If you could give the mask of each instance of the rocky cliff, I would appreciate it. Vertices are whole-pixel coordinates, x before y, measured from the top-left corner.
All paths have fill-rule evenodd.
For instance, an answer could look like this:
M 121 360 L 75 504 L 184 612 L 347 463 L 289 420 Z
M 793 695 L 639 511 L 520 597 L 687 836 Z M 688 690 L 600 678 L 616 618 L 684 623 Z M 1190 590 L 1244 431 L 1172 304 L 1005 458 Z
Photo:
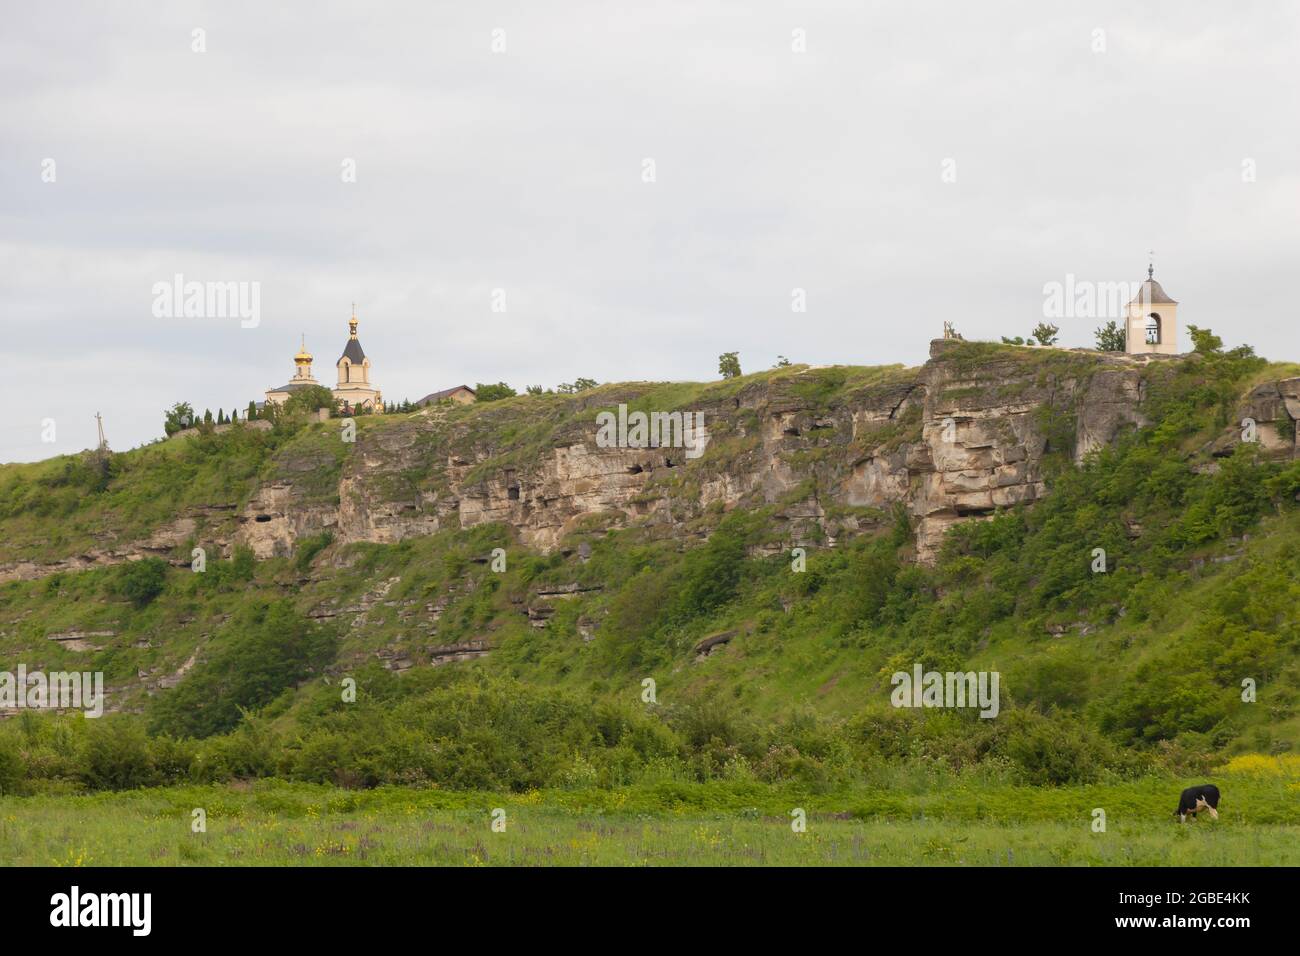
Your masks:
M 1044 495 L 1044 459 L 1054 452 L 1078 461 L 1128 428 L 1142 426 L 1148 366 L 1165 360 L 1051 349 L 992 349 L 938 340 L 932 344 L 932 359 L 919 369 L 890 369 L 858 385 L 839 369 L 810 369 L 728 389 L 704 390 L 689 409 L 703 412 L 710 445 L 694 462 L 678 448 L 601 448 L 596 443 L 596 412 L 619 402 L 636 403 L 647 391 L 633 386 L 576 399 L 536 446 L 500 437 L 500 418 L 530 412 L 514 403 L 453 418 L 443 409 L 359 434 L 356 449 L 342 464 L 337 503 L 306 500 L 292 479 L 264 486 L 239 516 L 237 537 L 261 556 L 289 553 L 301 536 L 329 529 L 337 541 L 391 542 L 452 527 L 502 521 L 515 529 L 523 543 L 544 552 L 561 546 L 569 532 L 580 528 L 640 526 L 662 535 L 701 534 L 700 518 L 712 510 L 773 504 L 788 528 L 787 547 L 862 532 L 902 505 L 914 522 L 917 558 L 930 561 L 950 525 Z M 1249 402 L 1272 449 L 1294 454 L 1299 379 L 1258 388 Z
M 226 553 L 244 543 L 260 558 L 291 554 L 304 537 L 329 532 L 335 543 L 388 542 L 491 522 L 507 523 L 522 543 L 544 553 L 563 546 L 571 532 L 639 526 L 652 535 L 684 539 L 709 533 L 711 516 L 737 508 L 772 505 L 785 536 L 774 548 L 833 541 L 880 527 L 902 507 L 914 526 L 916 557 L 930 562 L 949 527 L 1046 494 L 1045 472 L 1053 461 L 1064 465 L 1112 442 L 1125 429 L 1142 426 L 1149 383 L 1184 359 L 1103 354 L 1085 350 L 1009 347 L 936 340 L 928 363 L 918 368 L 795 368 L 708 386 L 613 385 L 572 396 L 528 396 L 479 406 L 430 408 L 418 414 L 362 419 L 353 443 L 344 442 L 338 421 L 312 426 L 314 437 L 279 450 L 249 497 L 190 509 L 140 541 L 84 551 L 54 563 L 20 562 L 0 568 L 0 581 L 166 553 L 196 542 Z M 600 447 L 596 415 L 620 404 L 645 411 L 703 413 L 705 452 L 694 459 L 681 447 Z M 1300 417 L 1300 378 L 1262 384 L 1246 397 L 1242 410 L 1258 423 L 1259 440 L 1270 454 L 1296 456 L 1296 419 Z M 1209 451 L 1221 455 L 1240 439 L 1234 425 Z

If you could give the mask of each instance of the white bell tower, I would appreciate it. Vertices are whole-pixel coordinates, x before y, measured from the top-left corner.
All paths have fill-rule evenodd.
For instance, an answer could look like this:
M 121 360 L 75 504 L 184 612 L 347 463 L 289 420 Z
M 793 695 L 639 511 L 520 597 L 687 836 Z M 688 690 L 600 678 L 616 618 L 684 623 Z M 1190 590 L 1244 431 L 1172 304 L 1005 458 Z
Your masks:
M 1176 310 L 1178 303 L 1170 297 L 1153 277 L 1153 264 L 1149 264 L 1148 279 L 1141 284 L 1137 295 L 1126 307 L 1126 353 L 1131 354 L 1178 354 Z

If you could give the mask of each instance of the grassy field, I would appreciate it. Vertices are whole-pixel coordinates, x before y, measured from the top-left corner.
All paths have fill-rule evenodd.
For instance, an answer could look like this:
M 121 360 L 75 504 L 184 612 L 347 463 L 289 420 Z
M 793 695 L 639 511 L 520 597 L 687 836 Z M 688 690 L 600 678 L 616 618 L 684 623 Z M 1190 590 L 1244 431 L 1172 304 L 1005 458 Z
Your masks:
M 939 793 L 846 793 L 810 795 L 759 785 L 667 785 L 608 791 L 540 791 L 511 795 L 390 788 L 362 792 L 273 782 L 219 787 L 178 787 L 109 794 L 0 798 L 0 858 L 12 865 L 56 866 L 297 865 L 527 865 L 1044 866 L 1077 865 L 1124 866 L 1300 865 L 1300 823 L 1294 785 L 1279 778 L 1244 778 L 1226 780 L 1221 819 L 1179 826 L 1170 814 L 1180 781 L 1149 780 L 1076 788 L 955 787 Z M 806 814 L 806 830 L 795 833 L 791 811 L 798 807 Z M 1094 810 L 1106 810 L 1106 831 L 1094 830 Z M 204 811 L 206 830 L 194 833 L 195 809 Z M 504 821 L 504 831 L 493 830 L 494 813 Z

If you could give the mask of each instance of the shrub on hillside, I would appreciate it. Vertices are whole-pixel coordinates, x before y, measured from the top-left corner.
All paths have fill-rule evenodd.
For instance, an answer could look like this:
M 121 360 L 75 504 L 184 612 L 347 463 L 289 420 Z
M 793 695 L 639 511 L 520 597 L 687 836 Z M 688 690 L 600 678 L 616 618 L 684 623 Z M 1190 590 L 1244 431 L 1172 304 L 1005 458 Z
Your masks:
M 100 718 L 89 722 L 84 749 L 81 759 L 81 779 L 89 788 L 109 790 L 133 789 L 152 784 L 156 781 L 147 738 L 142 727 L 134 720 L 120 715 L 111 720 Z
M 338 641 L 332 632 L 302 617 L 288 601 L 256 604 L 237 613 L 219 632 L 210 656 L 194 668 L 176 689 L 153 700 L 150 709 L 150 727 L 156 731 L 184 737 L 205 737 L 234 728 L 240 721 L 242 711 L 262 707 L 334 659 Z
M 316 535 L 309 536 L 301 540 L 295 555 L 295 567 L 304 574 L 310 567 L 315 557 L 332 543 L 333 537 L 332 532 L 324 531 Z
M 1115 757 L 1108 744 L 1081 723 L 1044 717 L 1028 711 L 1014 711 L 1006 715 L 1007 729 L 1003 731 L 1002 740 L 996 751 L 1009 758 L 1022 772 L 1029 783 L 1037 786 L 1095 782 Z
M 475 394 L 478 402 L 488 402 L 500 400 L 505 398 L 514 397 L 517 393 L 512 387 L 502 381 L 494 384 L 478 383 L 475 388 Z
M 13 795 L 21 792 L 26 773 L 26 767 L 17 747 L 6 739 L 0 739 L 0 795 Z
M 162 593 L 166 586 L 167 564 L 161 559 L 153 557 L 125 564 L 118 570 L 114 584 L 114 592 L 130 601 L 138 608 L 146 606 Z

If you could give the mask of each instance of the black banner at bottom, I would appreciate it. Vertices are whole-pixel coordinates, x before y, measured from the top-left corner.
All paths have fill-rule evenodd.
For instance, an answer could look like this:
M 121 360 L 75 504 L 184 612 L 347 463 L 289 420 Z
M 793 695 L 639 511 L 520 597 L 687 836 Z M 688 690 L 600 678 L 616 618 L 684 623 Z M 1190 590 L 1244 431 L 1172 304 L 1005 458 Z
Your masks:
M 1242 933 L 1275 933 L 1292 924 L 1294 871 L 1290 869 L 736 869 L 400 869 L 331 868 L 1 869 L 7 933 L 78 935 L 129 942 L 243 942 L 251 936 L 327 942 L 373 941 L 376 929 L 465 919 L 490 932 L 494 941 L 516 935 L 522 942 L 563 941 L 599 928 L 651 933 L 688 920 L 695 935 L 728 939 L 766 933 L 785 922 L 793 929 L 813 920 L 826 925 L 850 923 L 870 940 L 907 939 L 966 926 L 978 933 L 1048 929 L 1057 939 L 1198 934 L 1227 941 Z

